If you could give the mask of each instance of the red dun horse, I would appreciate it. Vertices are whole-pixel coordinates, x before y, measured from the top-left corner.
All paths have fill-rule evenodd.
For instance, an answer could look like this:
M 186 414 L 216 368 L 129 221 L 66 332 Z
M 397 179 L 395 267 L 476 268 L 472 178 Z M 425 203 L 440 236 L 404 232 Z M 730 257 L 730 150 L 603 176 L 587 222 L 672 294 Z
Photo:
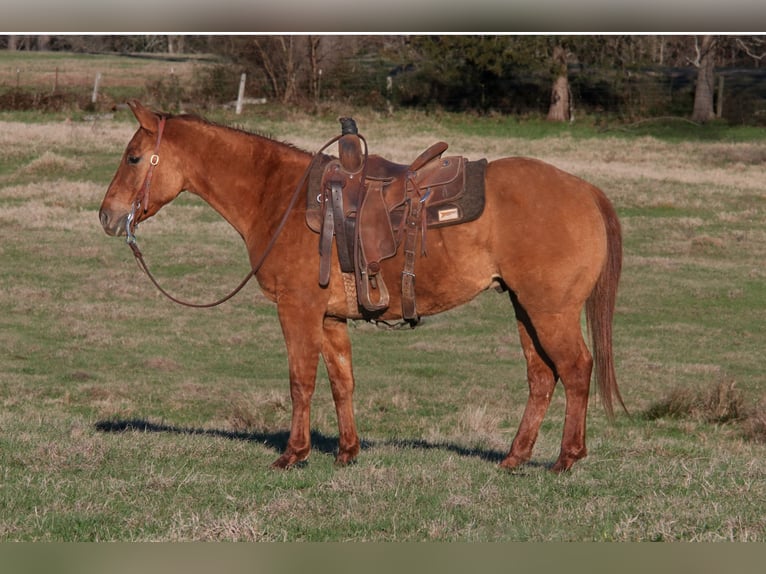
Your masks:
M 612 349 L 612 323 L 622 257 L 620 225 L 611 203 L 598 188 L 540 161 L 523 158 L 505 158 L 489 162 L 485 175 L 486 198 L 483 214 L 472 222 L 428 231 L 428 255 L 417 259 L 417 302 L 419 315 L 432 315 L 468 302 L 484 290 L 498 286 L 509 292 L 527 365 L 528 399 L 517 434 L 501 466 L 509 469 L 528 462 L 557 380 L 562 380 L 566 401 L 561 451 L 551 470 L 564 471 L 586 455 L 586 414 L 593 366 L 603 406 L 612 419 L 614 397 L 622 404 L 615 378 Z M 315 278 L 319 262 L 318 236 L 306 226 L 304 200 L 291 207 L 290 200 L 312 160 L 312 155 L 288 145 L 188 116 L 160 115 L 133 101 L 129 104 L 140 125 L 128 145 L 100 208 L 100 222 L 108 235 L 130 235 L 135 224 L 151 216 L 185 190 L 202 197 L 237 230 L 245 242 L 257 281 L 265 294 L 276 303 L 288 354 L 292 420 L 287 448 L 272 465 L 283 469 L 308 458 L 310 451 L 310 407 L 320 355 L 326 364 L 338 419 L 339 435 L 338 465 L 351 462 L 361 450 L 353 410 L 354 379 L 347 322 L 350 317 L 342 275 L 335 252 L 329 283 L 322 288 Z M 379 319 L 395 321 L 401 318 L 401 291 L 395 287 L 390 291 L 390 305 Z M 386 277 L 398 277 L 403 267 L 401 252 L 381 264 Z M 583 307 L 592 339 L 592 355 L 584 341 L 580 321 Z M 278 228 L 281 232 L 264 261 L 260 261 Z

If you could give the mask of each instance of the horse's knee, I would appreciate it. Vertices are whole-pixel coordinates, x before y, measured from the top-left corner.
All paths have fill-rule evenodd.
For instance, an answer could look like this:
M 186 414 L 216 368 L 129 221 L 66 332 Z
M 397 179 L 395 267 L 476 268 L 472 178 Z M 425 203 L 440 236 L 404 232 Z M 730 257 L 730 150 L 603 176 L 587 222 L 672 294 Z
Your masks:
M 293 408 L 306 408 L 311 402 L 315 388 L 315 382 L 307 383 L 292 379 L 290 383 L 290 394 Z

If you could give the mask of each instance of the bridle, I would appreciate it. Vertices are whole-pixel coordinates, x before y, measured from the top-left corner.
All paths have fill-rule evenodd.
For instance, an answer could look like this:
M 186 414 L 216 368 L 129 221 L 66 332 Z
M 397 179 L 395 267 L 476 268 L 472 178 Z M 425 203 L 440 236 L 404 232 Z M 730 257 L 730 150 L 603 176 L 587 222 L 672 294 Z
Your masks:
M 148 212 L 150 186 L 154 170 L 159 163 L 159 149 L 167 118 L 167 116 L 163 115 L 160 117 L 156 141 L 154 151 L 149 160 L 150 165 L 144 180 L 143 184 L 139 190 L 133 203 L 126 222 L 126 228 L 127 242 L 132 248 L 136 243 L 135 230 L 138 224 L 136 220 L 136 215 L 143 203 L 143 213 Z
M 172 295 L 161 286 L 149 269 L 138 246 L 135 233 L 138 223 L 135 219 L 143 204 L 143 213 L 148 212 L 150 186 L 154 170 L 160 162 L 159 149 L 167 117 L 161 114 L 154 151 L 150 159 L 150 165 L 143 183 L 136 196 L 126 220 L 126 242 L 131 249 L 139 266 L 149 278 L 154 285 L 162 294 L 175 303 L 188 307 L 197 308 L 209 308 L 217 306 L 229 300 L 242 290 L 252 277 L 256 275 L 262 266 L 287 222 L 288 217 L 292 211 L 307 180 L 324 150 L 340 139 L 341 135 L 336 136 L 327 142 L 312 158 L 296 188 L 285 212 L 269 242 L 259 258 L 245 277 L 230 293 L 210 303 L 196 303 L 182 300 Z

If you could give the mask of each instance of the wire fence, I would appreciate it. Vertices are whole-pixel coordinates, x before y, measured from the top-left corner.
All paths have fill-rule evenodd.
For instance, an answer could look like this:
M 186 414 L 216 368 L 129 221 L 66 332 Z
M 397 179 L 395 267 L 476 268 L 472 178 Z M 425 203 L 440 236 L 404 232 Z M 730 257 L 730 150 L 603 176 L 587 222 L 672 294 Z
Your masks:
M 34 68 L 28 69 L 18 66 L 0 67 L 0 110 L 102 110 L 112 108 L 129 97 L 138 97 L 169 111 L 185 108 L 204 109 L 227 106 L 240 111 L 252 105 L 288 103 L 292 106 L 311 108 L 327 104 L 371 107 L 387 113 L 406 108 L 445 109 L 450 111 L 528 116 L 546 114 L 550 102 L 551 80 L 548 75 L 530 73 L 504 76 L 478 85 L 447 85 L 425 79 L 416 69 L 396 67 L 382 61 L 366 61 L 343 66 L 319 75 L 313 85 L 308 77 L 297 80 L 295 92 L 289 102 L 281 101 L 273 87 L 280 77 L 268 78 L 262 73 L 243 73 L 241 68 L 232 65 L 167 62 L 158 63 L 145 71 L 135 74 L 108 67 L 102 70 L 68 70 L 63 67 Z M 665 116 L 688 117 L 692 112 L 696 74 L 695 69 L 660 67 L 626 71 L 571 67 L 569 77 L 575 119 L 584 115 L 605 115 L 630 119 Z M 717 116 L 735 124 L 766 125 L 766 69 L 716 69 L 715 108 Z

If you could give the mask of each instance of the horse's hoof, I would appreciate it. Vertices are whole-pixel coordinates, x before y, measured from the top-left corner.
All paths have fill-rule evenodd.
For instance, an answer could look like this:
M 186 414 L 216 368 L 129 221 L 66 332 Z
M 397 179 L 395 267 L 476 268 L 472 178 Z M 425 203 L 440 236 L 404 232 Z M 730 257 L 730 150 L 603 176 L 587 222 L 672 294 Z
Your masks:
M 499 467 L 505 470 L 512 470 L 516 469 L 526 463 L 528 461 L 525 459 L 519 458 L 515 456 L 509 455 L 499 464 Z
M 282 470 L 287 470 L 293 468 L 299 468 L 306 465 L 306 459 L 300 459 L 294 455 L 284 454 L 271 464 L 271 469 Z
M 282 457 L 280 457 L 280 458 L 273 462 L 270 467 L 273 469 L 280 470 L 286 470 L 289 466 L 289 462 Z
M 549 468 L 550 472 L 557 474 L 565 473 L 570 471 L 574 461 L 565 462 L 557 461 L 554 465 Z
M 576 461 L 584 457 L 573 457 L 569 456 L 567 457 L 560 457 L 553 465 L 550 469 L 551 472 L 558 474 L 570 471 L 572 467 Z
M 342 468 L 356 464 L 356 460 L 354 457 L 337 455 L 333 465 L 337 468 Z
M 360 448 L 358 442 L 349 448 L 342 449 L 337 452 L 334 465 L 337 467 L 344 467 L 354 463 L 356 458 L 360 451 Z

